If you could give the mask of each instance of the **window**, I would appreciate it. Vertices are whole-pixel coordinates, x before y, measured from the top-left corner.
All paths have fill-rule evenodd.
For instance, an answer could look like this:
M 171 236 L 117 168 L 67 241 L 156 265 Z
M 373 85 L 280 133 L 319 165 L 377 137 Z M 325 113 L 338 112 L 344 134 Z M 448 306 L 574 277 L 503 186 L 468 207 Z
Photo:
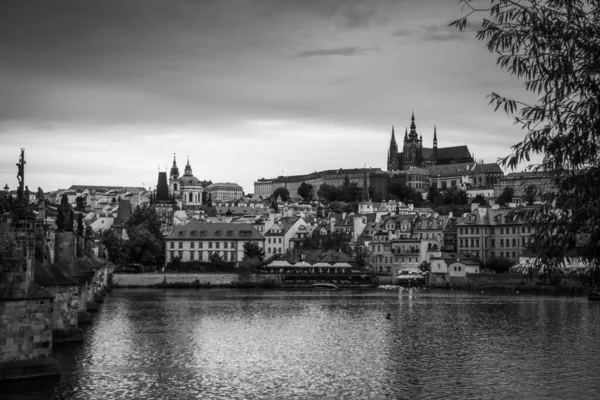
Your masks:
M 235 248 L 235 242 L 231 241 L 233 242 L 230 242 L 230 248 L 233 249 Z
M 512 227 L 512 233 L 515 234 L 516 232 L 516 227 Z
M 179 242 L 178 244 L 178 248 L 181 249 L 183 248 L 183 242 Z
M 516 254 L 513 250 L 512 254 L 513 258 L 516 258 Z
M 183 251 L 178 251 L 179 255 L 179 258 L 182 259 L 183 257 Z
M 225 249 L 229 248 L 228 247 L 228 242 L 224 242 L 223 247 Z
M 213 248 L 213 242 L 208 242 L 208 248 L 211 249 Z
M 194 261 L 195 257 L 195 251 L 190 251 L 190 261 Z
M 215 242 L 215 248 L 218 249 L 220 248 L 220 242 Z
M 179 237 L 184 237 L 185 235 L 185 230 L 181 230 L 183 231 L 179 231 L 178 234 Z
M 223 259 L 224 261 L 228 261 L 228 252 L 223 252 Z
M 270 245 L 271 241 L 271 238 L 268 238 L 268 242 Z
M 504 239 L 500 239 L 500 247 L 504 247 Z
M 175 252 L 173 251 L 168 252 L 170 253 L 170 257 L 171 261 L 175 256 Z
M 500 234 L 504 234 L 504 229 L 502 226 L 500 229 Z
M 282 243 L 282 239 L 281 236 L 279 239 L 279 243 Z
M 476 247 L 479 247 L 479 239 L 476 239 Z
M 199 242 L 198 244 L 198 248 L 201 249 L 203 248 L 203 242 Z
M 193 242 L 190 242 L 190 247 L 192 250 L 195 246 L 195 242 L 191 241 Z
M 491 239 L 491 245 L 489 246 L 494 247 L 495 247 L 495 239 Z
M 170 247 L 172 250 L 175 246 L 174 247 L 174 242 L 170 242 Z
M 516 241 L 516 240 L 514 237 L 512 240 L 512 246 L 515 247 L 517 246 Z

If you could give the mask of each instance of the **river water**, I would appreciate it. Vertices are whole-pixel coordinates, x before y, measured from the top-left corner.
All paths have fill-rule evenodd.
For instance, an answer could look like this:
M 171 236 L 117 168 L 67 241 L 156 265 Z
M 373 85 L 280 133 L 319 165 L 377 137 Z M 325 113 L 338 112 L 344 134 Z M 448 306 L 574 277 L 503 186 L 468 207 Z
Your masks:
M 304 399 L 317 398 L 368 399 L 467 398 L 490 399 L 587 399 L 600 397 L 600 304 L 586 299 L 419 290 L 411 292 L 361 290 L 311 291 L 208 289 L 195 290 L 119 289 L 109 294 L 93 322 L 86 330 L 84 343 L 55 350 L 54 355 L 61 363 L 64 373 L 60 383 L 46 387 L 32 385 L 24 389 L 31 398 L 74 399 Z

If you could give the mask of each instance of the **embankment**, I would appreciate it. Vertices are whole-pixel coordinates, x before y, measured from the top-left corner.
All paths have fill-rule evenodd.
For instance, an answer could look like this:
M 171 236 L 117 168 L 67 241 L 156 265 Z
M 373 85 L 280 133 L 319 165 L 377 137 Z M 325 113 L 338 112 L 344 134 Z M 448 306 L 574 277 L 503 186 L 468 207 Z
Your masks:
M 256 274 L 251 274 L 246 276 L 242 276 L 238 274 L 198 273 L 142 273 L 138 274 L 112 274 L 112 286 L 116 288 L 121 287 L 133 288 L 136 287 L 234 287 L 247 286 L 279 286 L 281 283 L 281 276 L 273 274 L 266 275 Z

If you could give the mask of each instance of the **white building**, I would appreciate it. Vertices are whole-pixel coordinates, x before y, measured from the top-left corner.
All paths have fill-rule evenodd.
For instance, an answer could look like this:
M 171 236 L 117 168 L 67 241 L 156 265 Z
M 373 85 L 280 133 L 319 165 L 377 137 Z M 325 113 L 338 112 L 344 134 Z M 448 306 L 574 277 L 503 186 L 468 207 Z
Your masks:
M 212 201 L 216 201 L 228 199 L 234 199 L 243 196 L 243 189 L 239 184 L 226 182 L 224 183 L 214 183 L 210 185 L 205 188 L 206 192 L 210 195 Z

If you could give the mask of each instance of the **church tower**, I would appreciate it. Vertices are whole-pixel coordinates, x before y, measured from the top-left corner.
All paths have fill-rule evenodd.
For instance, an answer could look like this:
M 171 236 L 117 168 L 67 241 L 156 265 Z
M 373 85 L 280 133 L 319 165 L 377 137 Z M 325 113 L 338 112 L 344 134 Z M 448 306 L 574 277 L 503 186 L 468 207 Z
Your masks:
M 176 162 L 176 155 L 174 154 L 173 164 L 171 169 L 170 172 L 169 187 L 171 195 L 176 197 L 180 195 L 180 191 L 181 189 L 179 183 L 179 171 Z
M 387 165 L 387 170 L 390 171 L 399 170 L 398 151 L 398 147 L 395 139 L 394 126 L 392 126 L 392 131 L 390 144 L 388 152 Z
M 436 151 L 437 151 L 437 136 L 436 127 L 434 124 L 434 131 L 433 146 L 433 150 Z
M 416 130 L 415 118 L 414 117 L 414 111 L 411 118 L 410 132 L 405 133 L 404 145 L 403 150 L 403 162 L 402 169 L 407 169 L 413 166 L 421 166 L 423 160 L 422 139 L 422 135 L 420 138 Z
M 193 175 L 191 166 L 189 162 L 189 157 L 188 155 L 187 163 L 185 167 L 184 174 L 179 180 L 182 199 L 182 206 L 184 209 L 188 206 L 198 206 L 202 204 L 202 195 L 203 189 L 200 181 Z

